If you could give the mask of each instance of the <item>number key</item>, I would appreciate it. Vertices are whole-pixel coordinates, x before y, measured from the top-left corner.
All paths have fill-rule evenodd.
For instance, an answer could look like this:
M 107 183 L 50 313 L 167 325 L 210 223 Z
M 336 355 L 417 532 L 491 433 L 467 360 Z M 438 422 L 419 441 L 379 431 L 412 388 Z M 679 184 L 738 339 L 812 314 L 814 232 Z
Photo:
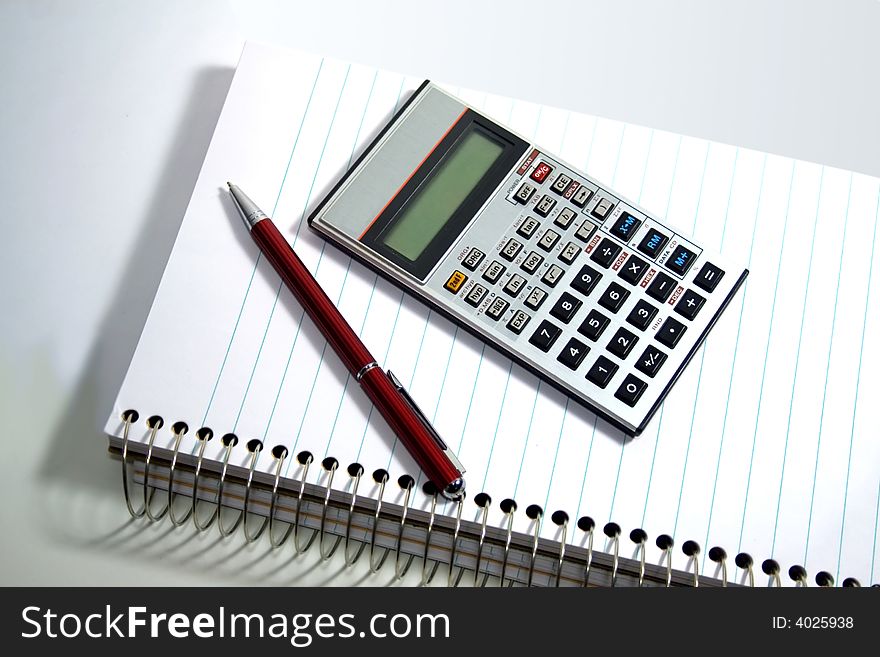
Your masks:
M 557 357 L 557 360 L 562 363 L 571 370 L 576 370 L 590 351 L 589 347 L 575 338 L 571 338 Z
M 622 359 L 626 358 L 634 346 L 638 341 L 638 337 L 626 329 L 621 327 L 615 334 L 611 341 L 607 346 L 608 351 Z
M 595 310 L 591 310 L 583 323 L 579 326 L 578 331 L 592 341 L 596 342 L 610 323 L 609 318 Z
M 647 384 L 631 374 L 628 374 L 621 385 L 615 393 L 615 397 L 629 406 L 633 408 L 647 387 Z
M 604 389 L 608 384 L 614 374 L 618 369 L 618 365 L 603 356 L 599 356 L 596 361 L 587 373 L 586 378 L 599 387 Z
M 545 319 L 538 327 L 533 335 L 530 337 L 529 342 L 543 351 L 547 352 L 557 339 L 561 333 L 561 329 Z
M 645 331 L 650 324 L 652 320 L 659 310 L 641 298 L 627 317 L 626 321 L 640 330 Z
M 598 304 L 614 313 L 618 312 L 629 295 L 629 291 L 613 281 L 600 298 Z
M 550 311 L 550 314 L 565 323 L 569 323 L 573 317 L 578 311 L 582 304 L 581 300 L 567 292 L 564 292 Z
M 588 265 L 584 265 L 572 281 L 571 286 L 585 296 L 589 296 L 601 278 L 602 274 Z

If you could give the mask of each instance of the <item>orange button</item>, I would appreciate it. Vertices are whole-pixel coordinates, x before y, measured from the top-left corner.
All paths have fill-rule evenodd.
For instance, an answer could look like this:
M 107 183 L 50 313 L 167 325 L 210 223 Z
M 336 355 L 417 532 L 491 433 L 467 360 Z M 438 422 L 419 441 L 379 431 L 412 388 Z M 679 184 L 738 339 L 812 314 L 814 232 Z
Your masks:
M 444 286 L 447 290 L 455 294 L 459 292 L 461 288 L 467 280 L 467 276 L 460 271 L 455 270 L 446 282 Z

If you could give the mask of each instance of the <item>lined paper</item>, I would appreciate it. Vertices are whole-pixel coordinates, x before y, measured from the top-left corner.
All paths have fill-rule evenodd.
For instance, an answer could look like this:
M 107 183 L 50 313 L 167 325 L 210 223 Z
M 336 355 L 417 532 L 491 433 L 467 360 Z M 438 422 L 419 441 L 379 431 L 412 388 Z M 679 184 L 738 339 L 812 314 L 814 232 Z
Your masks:
M 560 536 L 549 515 L 560 508 L 574 521 L 587 514 L 601 527 L 612 520 L 622 526 L 621 552 L 635 552 L 627 534 L 639 526 L 649 534 L 648 560 L 661 560 L 653 540 L 663 532 L 676 538 L 675 566 L 693 568 L 678 548 L 688 538 L 701 544 L 700 571 L 714 572 L 705 555 L 712 546 L 779 561 L 784 571 L 795 564 L 868 583 L 877 580 L 880 439 L 870 411 L 880 394 L 880 316 L 877 179 L 809 163 L 453 87 L 447 90 L 626 196 L 732 261 L 747 263 L 752 273 L 641 437 L 630 438 L 323 241 L 304 224 L 309 213 L 421 80 L 303 53 L 246 46 L 156 299 L 106 429 L 121 436 L 120 413 L 129 408 L 190 425 L 182 449 L 194 450 L 196 427 L 239 436 L 232 461 L 243 465 L 249 457 L 244 443 L 256 437 L 267 446 L 256 467 L 270 471 L 272 445 L 363 465 L 368 473 L 382 467 L 392 475 L 385 499 L 402 500 L 396 477 L 418 469 L 245 233 L 223 188 L 232 179 L 267 211 L 374 354 L 401 379 L 466 466 L 470 499 L 481 490 L 492 495 L 490 523 L 502 522 L 501 500 L 516 500 L 515 530 L 533 531 L 525 506 L 538 503 L 544 510 L 542 536 Z M 285 464 L 286 477 L 299 478 L 301 469 L 292 456 Z M 376 494 L 374 482 L 366 476 L 358 493 Z M 463 516 L 477 519 L 479 508 L 466 500 Z M 173 444 L 167 429 L 155 439 L 160 448 Z M 214 439 L 207 456 L 219 459 L 223 447 Z M 316 466 L 308 476 L 320 484 L 327 475 Z M 419 492 L 413 504 L 426 509 L 430 501 Z M 146 426 L 137 426 L 135 440 L 147 440 Z M 578 544 L 586 537 L 576 529 L 567 538 Z

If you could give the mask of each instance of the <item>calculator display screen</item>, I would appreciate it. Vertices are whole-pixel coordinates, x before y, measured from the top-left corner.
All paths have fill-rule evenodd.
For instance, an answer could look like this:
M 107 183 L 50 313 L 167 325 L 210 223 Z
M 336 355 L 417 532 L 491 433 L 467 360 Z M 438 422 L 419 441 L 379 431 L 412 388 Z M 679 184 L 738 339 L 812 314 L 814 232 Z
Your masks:
M 505 150 L 504 146 L 472 123 L 460 137 L 385 230 L 381 238 L 382 242 L 408 260 L 416 262 L 431 242 L 453 217 L 458 209 L 493 166 Z

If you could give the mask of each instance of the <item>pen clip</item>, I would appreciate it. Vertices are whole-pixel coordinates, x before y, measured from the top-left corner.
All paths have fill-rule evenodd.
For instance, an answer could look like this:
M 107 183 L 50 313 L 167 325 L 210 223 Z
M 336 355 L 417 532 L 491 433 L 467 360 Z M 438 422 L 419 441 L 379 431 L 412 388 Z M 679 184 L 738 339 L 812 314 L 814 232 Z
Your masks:
M 434 438 L 436 442 L 457 469 L 464 475 L 465 469 L 455 454 L 442 439 L 430 421 L 391 370 L 387 370 L 386 373 L 391 383 L 401 394 L 412 409 L 420 419 L 426 428 Z

